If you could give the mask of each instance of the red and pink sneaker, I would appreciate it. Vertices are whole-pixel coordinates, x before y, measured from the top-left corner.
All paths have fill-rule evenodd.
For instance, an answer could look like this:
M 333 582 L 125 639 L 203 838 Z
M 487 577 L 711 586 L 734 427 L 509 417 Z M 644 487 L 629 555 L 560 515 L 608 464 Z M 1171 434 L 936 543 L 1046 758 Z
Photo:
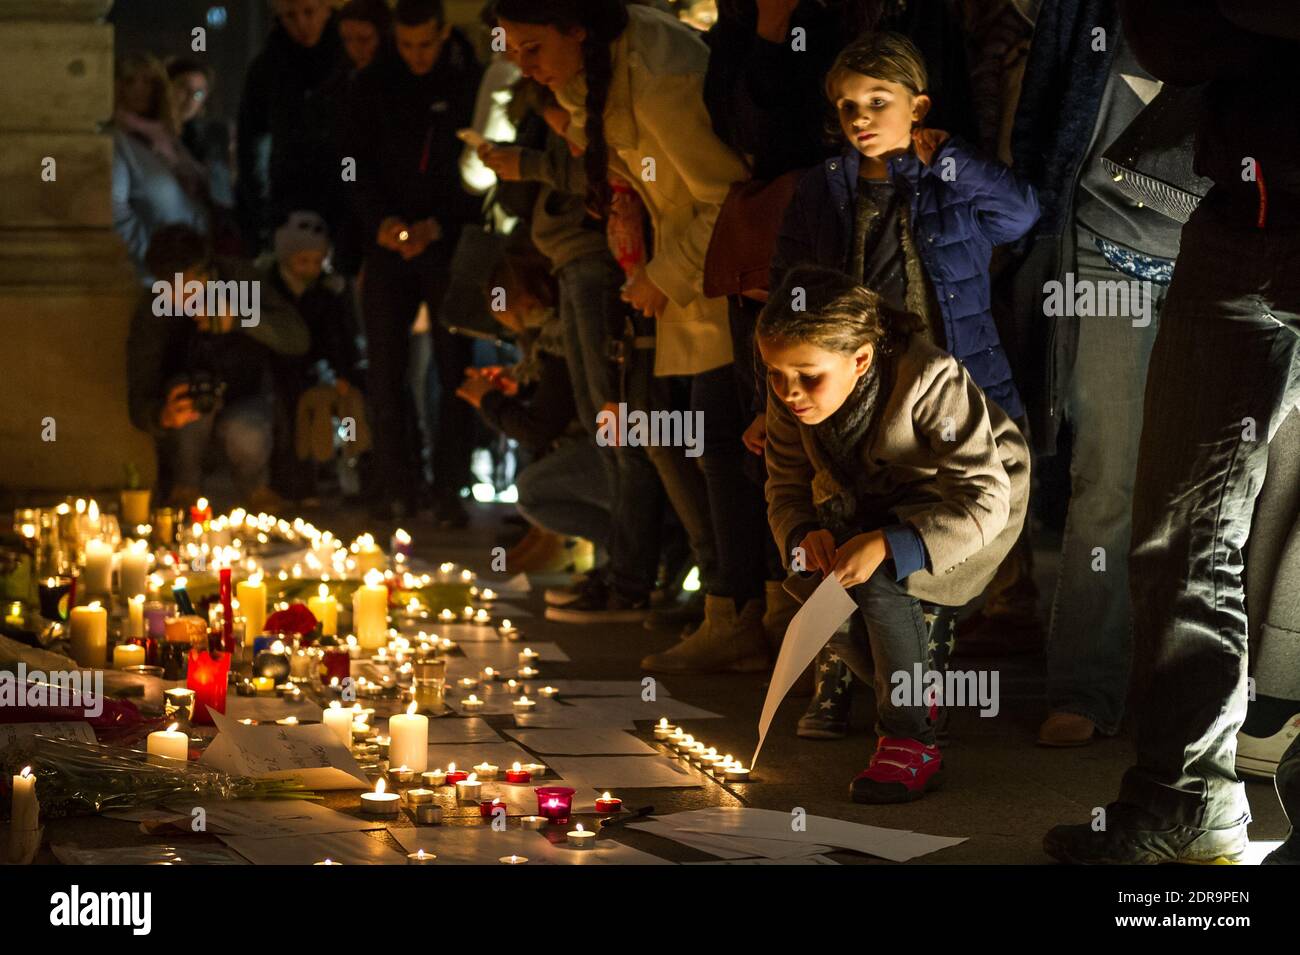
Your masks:
M 915 739 L 881 737 L 868 767 L 853 780 L 850 787 L 852 800 L 857 803 L 882 804 L 905 802 L 921 798 L 924 793 L 936 787 L 942 779 L 942 757 L 937 746 L 924 744 Z

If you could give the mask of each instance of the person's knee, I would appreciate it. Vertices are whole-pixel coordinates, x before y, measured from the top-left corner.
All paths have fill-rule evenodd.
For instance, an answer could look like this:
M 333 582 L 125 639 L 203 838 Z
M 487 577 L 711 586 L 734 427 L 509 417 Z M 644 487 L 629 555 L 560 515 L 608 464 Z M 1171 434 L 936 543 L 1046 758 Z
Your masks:
M 271 416 L 267 413 L 249 408 L 233 412 L 222 423 L 224 449 L 229 460 L 242 470 L 259 467 L 270 459 L 273 442 L 273 428 Z

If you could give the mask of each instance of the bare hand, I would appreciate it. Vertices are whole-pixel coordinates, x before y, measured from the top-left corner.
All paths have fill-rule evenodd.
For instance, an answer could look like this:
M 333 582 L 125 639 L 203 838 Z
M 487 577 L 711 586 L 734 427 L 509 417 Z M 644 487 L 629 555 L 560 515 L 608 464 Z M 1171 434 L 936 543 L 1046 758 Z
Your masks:
M 650 279 L 644 268 L 639 268 L 630 276 L 621 293 L 622 300 L 630 304 L 644 315 L 648 317 L 661 318 L 669 302 L 667 295 Z
M 477 153 L 480 160 L 502 180 L 509 181 L 518 181 L 521 177 L 521 163 L 522 149 L 514 146 L 505 146 L 492 143 L 485 143 L 478 148 Z
M 764 413 L 759 413 L 745 430 L 742 435 L 742 440 L 745 446 L 750 452 L 760 456 L 764 453 L 767 432 L 766 425 L 766 417 Z
M 912 135 L 917 155 L 921 162 L 927 166 L 931 164 L 934 154 L 943 143 L 949 138 L 950 134 L 942 130 L 926 128 L 914 129 Z
M 827 574 L 833 570 L 835 563 L 836 546 L 833 535 L 825 529 L 818 529 L 808 533 L 799 545 L 804 553 L 806 569 Z
M 846 588 L 862 583 L 869 579 L 889 555 L 887 543 L 882 531 L 874 531 L 854 536 L 847 541 L 837 551 L 833 570 L 842 585 Z
M 194 408 L 192 400 L 189 396 L 189 386 L 185 383 L 181 383 L 174 386 L 169 392 L 160 414 L 159 423 L 162 428 L 170 430 L 178 429 L 200 419 L 201 415 Z

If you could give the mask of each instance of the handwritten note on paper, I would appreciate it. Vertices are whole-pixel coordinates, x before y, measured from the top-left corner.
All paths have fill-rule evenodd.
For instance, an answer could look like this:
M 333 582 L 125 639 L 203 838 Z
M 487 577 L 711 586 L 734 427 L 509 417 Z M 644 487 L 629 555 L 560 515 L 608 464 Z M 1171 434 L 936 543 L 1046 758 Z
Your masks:
M 269 725 L 248 726 L 215 712 L 213 716 L 219 734 L 200 760 L 205 764 L 234 775 L 271 779 L 295 778 L 306 788 L 319 790 L 369 788 L 369 783 L 352 756 L 330 729 L 321 724 L 289 726 Z
M 5 723 L 0 725 L 0 752 L 20 741 L 37 735 L 76 740 L 92 744 L 96 742 L 95 734 L 89 723 L 82 721 L 55 722 Z
M 172 801 L 168 807 L 183 813 L 187 829 L 195 807 L 203 807 L 207 829 L 209 833 L 258 838 L 271 838 L 323 833 L 361 831 L 385 828 L 382 821 L 359 819 L 306 800 L 290 799 L 286 800 Z
M 856 603 L 833 575 L 828 575 L 803 605 L 788 626 L 763 706 L 758 727 L 758 741 L 750 766 L 755 765 L 772 721 L 781 703 L 800 675 L 835 632 L 856 611 Z

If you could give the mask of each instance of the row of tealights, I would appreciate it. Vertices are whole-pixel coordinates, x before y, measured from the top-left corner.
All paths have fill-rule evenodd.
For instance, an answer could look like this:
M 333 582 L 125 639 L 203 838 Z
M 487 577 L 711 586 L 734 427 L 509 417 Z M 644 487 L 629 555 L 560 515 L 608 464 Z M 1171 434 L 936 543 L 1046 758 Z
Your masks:
M 751 781 L 751 770 L 729 754 L 719 754 L 715 747 L 708 746 L 680 727 L 670 724 L 665 716 L 654 726 L 654 737 L 673 750 L 678 758 L 686 760 L 716 778 L 738 783 Z

